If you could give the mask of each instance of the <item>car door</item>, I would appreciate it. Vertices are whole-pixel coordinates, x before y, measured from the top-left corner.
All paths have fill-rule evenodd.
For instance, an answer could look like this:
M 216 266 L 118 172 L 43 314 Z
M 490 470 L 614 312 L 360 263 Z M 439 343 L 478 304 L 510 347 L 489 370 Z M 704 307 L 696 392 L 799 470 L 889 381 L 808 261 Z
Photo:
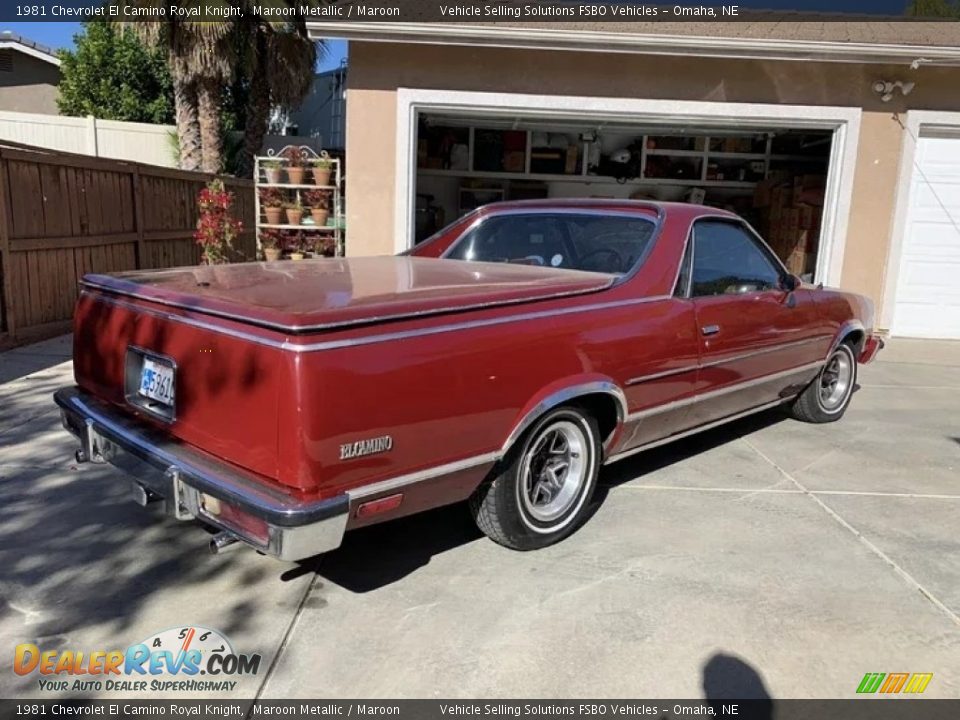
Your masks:
M 697 328 L 700 336 L 700 367 L 697 380 L 697 398 L 688 419 L 692 426 L 708 423 L 779 399 L 813 378 L 828 349 L 829 339 L 820 326 L 814 299 L 785 268 L 751 228 L 736 218 L 711 217 L 697 220 L 692 229 L 692 269 L 688 294 L 694 305 Z

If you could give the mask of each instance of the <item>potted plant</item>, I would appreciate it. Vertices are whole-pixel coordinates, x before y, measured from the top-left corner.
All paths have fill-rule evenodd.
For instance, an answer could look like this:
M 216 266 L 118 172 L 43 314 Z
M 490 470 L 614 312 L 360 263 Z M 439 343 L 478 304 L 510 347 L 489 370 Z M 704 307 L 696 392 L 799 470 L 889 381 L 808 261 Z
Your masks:
M 266 181 L 269 184 L 278 184 L 281 182 L 282 170 L 282 166 L 280 161 L 275 159 L 269 159 L 261 162 L 260 164 L 263 170 Z
M 326 189 L 309 190 L 304 195 L 306 205 L 310 208 L 312 217 L 316 225 L 322 227 L 327 225 L 330 208 L 331 191 Z
M 331 173 L 332 163 L 330 158 L 322 157 L 314 161 L 313 170 L 312 169 L 314 184 L 317 186 L 329 186 Z
M 303 241 L 304 237 L 301 231 L 289 232 L 286 237 L 286 246 L 291 260 L 303 260 L 305 256 L 303 249 L 304 245 Z
M 287 161 L 286 169 L 289 181 L 292 184 L 298 185 L 303 184 L 306 170 L 305 161 L 300 151 L 297 148 L 291 147 L 284 151 L 283 156 Z
M 296 226 L 301 224 L 304 209 L 299 199 L 292 202 L 285 203 L 284 206 L 286 212 L 287 224 Z
M 282 223 L 283 215 L 283 194 L 280 189 L 267 187 L 263 187 L 258 189 L 260 204 L 262 206 L 264 214 L 268 224 L 277 225 Z
M 260 233 L 259 237 L 265 260 L 269 262 L 276 261 L 280 259 L 282 252 L 280 245 L 281 237 L 280 231 L 276 229 L 262 229 Z

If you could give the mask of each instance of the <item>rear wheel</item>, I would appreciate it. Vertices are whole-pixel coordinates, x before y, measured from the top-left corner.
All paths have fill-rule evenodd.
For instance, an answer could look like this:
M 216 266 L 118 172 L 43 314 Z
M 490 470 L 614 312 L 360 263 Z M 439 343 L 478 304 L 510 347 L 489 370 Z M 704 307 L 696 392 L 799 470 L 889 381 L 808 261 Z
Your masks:
M 844 341 L 834 350 L 816 378 L 793 403 L 790 411 L 792 416 L 799 420 L 814 423 L 826 423 L 835 421 L 841 418 L 849 405 L 856 384 L 857 370 L 856 357 L 851 342 Z
M 532 550 L 552 544 L 567 536 L 582 522 L 595 486 L 599 468 L 600 447 L 597 422 L 578 407 L 563 407 L 550 412 L 538 421 L 507 454 L 492 481 L 484 484 L 472 496 L 470 506 L 479 528 L 497 543 L 516 550 Z

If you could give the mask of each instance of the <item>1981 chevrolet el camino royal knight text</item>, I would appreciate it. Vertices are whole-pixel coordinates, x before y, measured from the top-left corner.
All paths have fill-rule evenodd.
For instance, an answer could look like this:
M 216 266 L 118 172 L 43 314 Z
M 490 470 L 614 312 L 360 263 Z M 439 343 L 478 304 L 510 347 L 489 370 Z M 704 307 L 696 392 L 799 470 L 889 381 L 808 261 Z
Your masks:
M 857 380 L 857 363 L 870 362 L 883 343 L 872 332 L 872 303 L 857 295 L 805 285 L 789 273 L 747 224 L 731 213 L 694 205 L 601 200 L 504 203 L 482 207 L 402 256 L 200 267 L 85 277 L 75 313 L 75 386 L 56 392 L 65 427 L 80 438 L 79 461 L 110 462 L 128 475 L 140 503 L 159 501 L 174 518 L 199 520 L 220 530 L 212 544 L 215 550 L 240 541 L 281 559 L 296 559 L 337 548 L 347 530 L 467 499 L 478 524 L 489 537 L 511 548 L 532 550 L 570 534 L 585 517 L 601 465 L 765 408 L 782 405 L 797 419 L 821 423 L 837 420 L 847 408 Z

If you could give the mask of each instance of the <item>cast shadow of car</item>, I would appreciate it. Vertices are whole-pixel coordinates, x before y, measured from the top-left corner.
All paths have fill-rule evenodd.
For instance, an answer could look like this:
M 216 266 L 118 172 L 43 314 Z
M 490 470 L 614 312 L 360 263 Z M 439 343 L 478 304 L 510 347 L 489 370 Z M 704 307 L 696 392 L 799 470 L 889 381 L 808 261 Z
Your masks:
M 470 516 L 465 502 L 347 533 L 340 548 L 327 554 L 300 561 L 296 567 L 283 573 L 282 580 L 291 580 L 309 573 L 313 573 L 352 592 L 365 593 L 399 581 L 429 563 L 434 556 L 483 538 Z M 783 412 L 775 409 L 752 416 L 680 441 L 644 452 L 602 469 L 588 518 L 598 510 L 611 488 L 642 475 L 655 471 L 784 420 Z

